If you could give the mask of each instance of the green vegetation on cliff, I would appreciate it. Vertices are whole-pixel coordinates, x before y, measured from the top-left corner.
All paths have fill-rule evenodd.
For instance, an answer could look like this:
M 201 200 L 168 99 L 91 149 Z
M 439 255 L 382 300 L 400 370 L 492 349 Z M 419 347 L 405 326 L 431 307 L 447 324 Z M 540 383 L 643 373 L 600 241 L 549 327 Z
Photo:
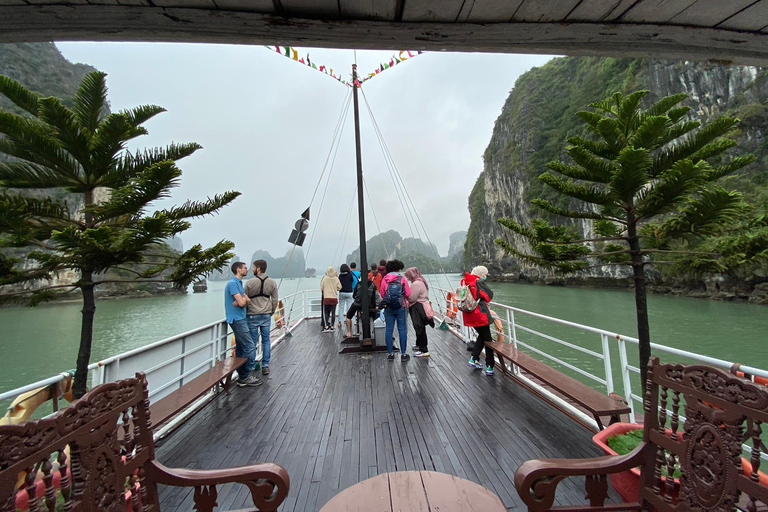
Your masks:
M 517 81 L 497 119 L 492 137 L 484 154 L 484 170 L 469 196 L 470 224 L 464 258 L 465 262 L 490 264 L 494 271 L 520 271 L 533 280 L 543 279 L 542 274 L 521 266 L 508 256 L 501 256 L 492 241 L 503 234 L 496 222 L 497 217 L 506 216 L 526 224 L 537 216 L 556 223 L 568 222 L 549 213 L 528 207 L 533 199 L 546 200 L 561 208 L 573 209 L 575 205 L 571 199 L 558 194 L 537 178 L 546 171 L 546 163 L 564 158 L 568 138 L 588 134 L 575 112 L 618 91 L 625 94 L 635 90 L 647 88 L 650 92 L 644 100 L 647 106 L 668 95 L 686 93 L 689 97 L 685 104 L 692 108 L 690 115 L 701 119 L 704 124 L 723 114 L 741 119 L 740 125 L 730 135 L 738 141 L 738 148 L 729 152 L 729 157 L 752 153 L 757 161 L 722 181 L 726 188 L 739 191 L 752 206 L 757 220 L 768 213 L 768 71 L 744 67 L 727 67 L 697 63 L 634 59 L 565 57 L 555 59 L 522 75 Z M 585 236 L 589 227 L 589 222 L 574 222 L 574 226 Z M 689 277 L 664 273 L 668 277 L 677 279 Z M 719 159 L 713 159 L 712 165 L 720 165 Z M 723 245 L 733 241 L 724 238 Z

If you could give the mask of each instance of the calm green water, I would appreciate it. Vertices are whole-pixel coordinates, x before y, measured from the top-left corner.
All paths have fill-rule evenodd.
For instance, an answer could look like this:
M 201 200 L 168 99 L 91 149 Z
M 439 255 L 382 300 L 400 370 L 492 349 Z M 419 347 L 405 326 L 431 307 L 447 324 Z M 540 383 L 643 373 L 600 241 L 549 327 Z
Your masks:
M 649 296 L 652 341 L 682 349 L 768 369 L 768 308 L 764 306 L 661 296 Z M 77 302 L 28 308 L 17 307 L 0 309 L 0 390 L 6 390 L 74 368 L 80 335 L 81 305 Z M 221 319 L 223 315 L 223 282 L 210 282 L 208 293 L 137 299 L 105 300 L 97 302 L 92 362 L 112 355 L 178 334 Z M 531 311 L 636 337 L 634 298 L 632 292 L 578 289 L 512 284 L 490 283 L 497 301 Z M 518 315 L 516 319 L 521 324 L 600 352 L 600 338 L 597 334 L 586 333 Z M 560 348 L 553 343 L 523 332 L 518 332 L 518 338 L 555 353 L 566 361 L 578 363 L 602 375 L 602 363 L 573 350 Z M 280 295 L 286 295 L 298 289 L 317 289 L 318 279 L 284 280 Z M 457 276 L 429 278 L 441 287 L 456 286 Z M 636 361 L 636 347 L 629 347 L 630 359 Z M 613 351 L 618 365 L 618 352 Z

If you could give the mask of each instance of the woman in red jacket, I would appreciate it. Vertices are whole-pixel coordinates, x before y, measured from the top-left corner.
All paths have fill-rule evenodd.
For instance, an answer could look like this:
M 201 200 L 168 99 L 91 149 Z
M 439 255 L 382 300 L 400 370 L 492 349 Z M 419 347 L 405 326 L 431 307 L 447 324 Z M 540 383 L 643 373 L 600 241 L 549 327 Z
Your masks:
M 493 299 L 493 293 L 485 282 L 489 270 L 484 266 L 477 266 L 469 273 L 465 274 L 462 284 L 467 284 L 472 295 L 478 302 L 477 308 L 470 312 L 462 312 L 463 321 L 464 325 L 475 329 L 478 335 L 468 365 L 479 370 L 482 366 L 479 360 L 479 356 L 483 349 L 485 341 L 492 341 L 490 326 L 493 320 L 487 303 Z M 493 376 L 495 363 L 493 350 L 486 350 L 485 358 L 486 362 L 485 375 Z

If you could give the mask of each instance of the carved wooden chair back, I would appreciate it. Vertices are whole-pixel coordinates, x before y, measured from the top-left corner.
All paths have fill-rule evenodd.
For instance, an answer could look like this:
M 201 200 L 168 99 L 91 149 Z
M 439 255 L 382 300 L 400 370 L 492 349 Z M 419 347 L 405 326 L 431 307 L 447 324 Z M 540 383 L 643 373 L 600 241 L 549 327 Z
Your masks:
M 763 424 L 768 421 L 768 388 L 719 369 L 703 365 L 659 364 L 658 358 L 653 358 L 648 375 L 645 406 L 644 435 L 645 446 L 639 497 L 642 508 L 658 510 L 662 512 L 675 510 L 718 511 L 735 511 L 737 504 L 752 512 L 768 503 L 768 488 L 760 483 L 761 454 L 764 450 L 761 438 Z M 742 443 L 752 445 L 747 456 L 753 470 L 745 476 L 742 461 Z M 673 479 L 662 476 L 674 474 L 676 468 L 680 470 L 679 489 Z
M 102 511 L 125 512 L 127 499 L 131 499 L 134 510 L 154 511 L 158 509 L 156 485 L 144 476 L 143 465 L 155 458 L 153 439 L 149 418 L 149 404 L 146 377 L 138 372 L 135 378 L 99 385 L 67 408 L 48 418 L 21 424 L 0 427 L 0 491 L 2 512 L 15 512 L 15 492 L 20 488 L 26 489 L 29 496 L 29 510 L 35 512 L 42 510 L 55 511 L 57 500 L 64 501 L 64 511 Z M 140 504 L 137 489 L 141 490 Z

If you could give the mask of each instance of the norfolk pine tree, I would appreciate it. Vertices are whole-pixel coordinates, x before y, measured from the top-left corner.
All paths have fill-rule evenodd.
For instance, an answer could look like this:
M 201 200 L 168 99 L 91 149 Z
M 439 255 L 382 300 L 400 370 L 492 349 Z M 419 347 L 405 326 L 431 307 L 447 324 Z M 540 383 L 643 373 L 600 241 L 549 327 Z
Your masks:
M 126 142 L 149 132 L 141 125 L 165 109 L 157 106 L 146 105 L 115 113 L 108 114 L 106 74 L 93 71 L 85 77 L 74 96 L 71 110 L 55 97 L 43 97 L 10 78 L 0 75 L 0 92 L 28 115 L 20 115 L 0 110 L 0 152 L 13 158 L 0 164 L 0 186 L 5 187 L 0 196 L 0 302 L 24 302 L 31 306 L 54 299 L 63 293 L 80 290 L 83 300 L 81 335 L 74 384 L 75 398 L 85 393 L 91 349 L 95 308 L 94 288 L 102 284 L 120 282 L 170 282 L 182 289 L 198 277 L 222 266 L 231 256 L 232 242 L 224 240 L 207 249 L 197 244 L 180 255 L 169 252 L 162 241 L 190 228 L 189 219 L 214 214 L 237 197 L 239 192 L 229 191 L 202 202 L 188 201 L 181 205 L 149 212 L 152 202 L 169 196 L 172 188 L 178 186 L 182 172 L 174 163 L 201 148 L 196 143 L 178 144 L 132 153 L 126 149 Z M 62 271 L 75 271 L 79 278 L 71 284 L 53 285 L 51 279 Z M 81 197 L 83 207 L 77 208 L 67 202 L 65 193 Z M 46 189 L 47 197 L 35 197 L 22 189 Z M 97 202 L 96 194 L 107 198 Z
M 740 218 L 746 207 L 740 194 L 717 185 L 717 181 L 754 161 L 753 154 L 721 160 L 725 163 L 709 164 L 737 142 L 724 136 L 739 122 L 736 118 L 722 116 L 701 127 L 700 122 L 685 118 L 691 107 L 679 105 L 688 95 L 678 94 L 663 98 L 644 110 L 640 104 L 648 91 L 638 91 L 628 95 L 616 93 L 610 98 L 590 105 L 593 110 L 577 112 L 595 137 L 570 136 L 566 151 L 572 162 L 552 161 L 539 179 L 564 196 L 577 200 L 582 206 L 571 209 L 543 199 L 534 199 L 531 204 L 555 215 L 592 221 L 592 233 L 583 238 L 571 227 L 551 224 L 543 219 L 534 219 L 531 226 L 524 226 L 508 218 L 499 219 L 499 223 L 526 239 L 532 248 L 532 253 L 517 248 L 503 237 L 495 240 L 506 252 L 534 265 L 567 273 L 604 265 L 629 266 L 633 271 L 642 389 L 645 385 L 650 354 L 650 342 L 645 270 L 647 266 L 674 263 L 686 270 L 697 272 L 724 270 L 722 255 L 700 249 L 703 238 L 721 233 Z

